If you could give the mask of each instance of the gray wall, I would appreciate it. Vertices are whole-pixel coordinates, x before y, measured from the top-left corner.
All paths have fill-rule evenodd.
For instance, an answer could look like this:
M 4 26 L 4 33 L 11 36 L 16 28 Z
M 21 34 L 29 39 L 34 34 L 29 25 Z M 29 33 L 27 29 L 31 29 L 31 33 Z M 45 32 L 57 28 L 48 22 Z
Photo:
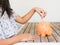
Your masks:
M 11 6 L 15 12 L 21 16 L 22 16 L 28 12 L 31 8 L 36 7 L 40 7 L 47 11 L 47 15 L 44 19 L 45 21 L 56 22 L 60 22 L 60 4 L 59 6 L 60 2 L 59 4 L 60 0 L 10 0 Z M 35 21 L 33 22 L 39 22 L 41 20 L 40 16 L 36 13 L 34 15 L 29 21 L 31 22 Z

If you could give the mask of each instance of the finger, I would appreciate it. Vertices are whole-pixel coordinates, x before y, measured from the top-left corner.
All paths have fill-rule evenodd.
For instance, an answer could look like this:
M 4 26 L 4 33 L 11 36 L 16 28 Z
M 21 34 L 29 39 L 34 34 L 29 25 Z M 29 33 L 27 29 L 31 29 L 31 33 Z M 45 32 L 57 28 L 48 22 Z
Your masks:
M 41 18 L 45 17 L 43 15 L 45 14 L 41 13 L 40 14 Z
M 44 12 L 45 15 L 47 15 L 47 12 Z
M 37 38 L 34 36 L 31 38 L 35 40 Z

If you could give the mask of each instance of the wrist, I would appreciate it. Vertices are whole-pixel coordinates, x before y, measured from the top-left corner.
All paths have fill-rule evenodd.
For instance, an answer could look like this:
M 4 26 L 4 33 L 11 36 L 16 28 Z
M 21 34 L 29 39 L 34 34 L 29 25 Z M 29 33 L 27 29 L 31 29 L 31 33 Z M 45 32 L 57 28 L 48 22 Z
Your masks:
M 32 8 L 33 11 L 36 12 L 35 8 Z
M 19 36 L 15 36 L 11 38 L 10 37 L 11 44 L 12 44 L 16 43 L 20 41 L 18 37 Z

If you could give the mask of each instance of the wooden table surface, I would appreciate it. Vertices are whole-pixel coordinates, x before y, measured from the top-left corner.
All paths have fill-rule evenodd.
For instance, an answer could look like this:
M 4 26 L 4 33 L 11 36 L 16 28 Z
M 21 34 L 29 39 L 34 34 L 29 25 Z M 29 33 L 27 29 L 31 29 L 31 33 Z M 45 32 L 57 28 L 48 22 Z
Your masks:
M 29 42 L 60 42 L 60 22 L 51 22 L 51 27 L 53 30 L 53 34 L 50 36 L 46 36 L 48 37 L 44 38 L 41 36 L 39 36 L 37 35 L 36 26 L 38 23 L 33 23 L 35 22 L 31 23 L 26 23 L 24 27 L 23 27 L 19 33 L 21 34 L 28 33 L 35 35 L 37 39 L 32 41 L 28 41 Z M 27 41 L 26 41 L 26 42 L 27 42 Z

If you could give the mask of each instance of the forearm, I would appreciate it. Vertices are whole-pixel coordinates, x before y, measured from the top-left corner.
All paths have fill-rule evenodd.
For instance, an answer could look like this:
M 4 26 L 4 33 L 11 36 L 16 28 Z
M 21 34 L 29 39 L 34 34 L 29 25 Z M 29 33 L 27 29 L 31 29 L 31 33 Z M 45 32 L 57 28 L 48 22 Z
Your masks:
M 10 45 L 18 42 L 17 36 L 15 36 L 13 37 L 8 39 L 4 39 L 0 40 L 0 45 Z
M 46 13 L 43 9 L 36 7 L 32 9 L 25 15 L 23 17 L 17 16 L 16 21 L 23 24 L 27 22 L 33 15 L 36 11 L 41 17 L 42 18 L 46 16 Z
M 34 8 L 33 10 L 32 8 L 27 14 L 22 17 L 22 19 L 24 20 L 24 24 L 25 23 L 32 17 L 35 12 Z
M 22 17 L 18 16 L 17 15 L 16 20 L 19 24 L 20 23 L 24 24 L 25 23 L 32 17 L 35 12 L 34 8 L 33 10 L 32 8 L 29 12 Z

